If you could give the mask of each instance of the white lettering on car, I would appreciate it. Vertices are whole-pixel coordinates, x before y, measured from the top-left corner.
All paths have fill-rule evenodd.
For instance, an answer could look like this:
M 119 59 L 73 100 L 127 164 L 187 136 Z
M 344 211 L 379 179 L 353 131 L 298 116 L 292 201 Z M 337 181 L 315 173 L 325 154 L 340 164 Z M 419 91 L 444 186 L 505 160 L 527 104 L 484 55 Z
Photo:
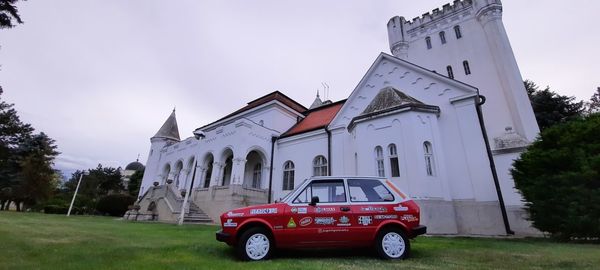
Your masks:
M 301 207 L 297 209 L 297 213 L 300 214 L 307 214 L 307 208 L 305 207 Z
M 385 219 L 396 219 L 399 217 L 396 215 L 376 215 L 375 214 L 374 219 L 378 220 Z
M 227 216 L 230 217 L 240 217 L 244 215 L 244 213 L 234 213 L 230 211 L 230 212 L 227 213 Z
M 408 211 L 408 207 L 402 206 L 401 204 L 399 205 L 398 206 L 393 208 L 395 210 L 393 211 L 402 212 Z
M 332 217 L 317 217 L 314 219 L 314 223 L 318 225 L 330 225 L 334 223 L 335 221 L 336 220 Z
M 232 222 L 232 219 L 227 219 L 227 220 L 223 225 L 223 227 L 237 227 L 238 224 L 236 222 Z
M 387 212 L 387 208 L 385 207 L 380 207 L 369 206 L 365 207 L 361 207 L 361 211 L 366 212 Z
M 319 207 L 315 208 L 315 210 L 316 213 L 329 212 L 335 212 L 336 210 L 336 208 L 334 207 Z
M 310 225 L 312 222 L 312 217 L 305 217 L 301 219 L 299 223 L 302 227 Z
M 319 228 L 318 233 L 326 233 L 343 232 L 347 232 L 350 230 L 346 229 L 320 229 Z
M 418 221 L 418 218 L 413 215 L 409 214 L 401 216 L 401 220 L 405 221 L 410 222 Z
M 252 209 L 250 210 L 250 214 L 276 214 L 277 212 L 277 208 L 265 208 L 263 209 Z

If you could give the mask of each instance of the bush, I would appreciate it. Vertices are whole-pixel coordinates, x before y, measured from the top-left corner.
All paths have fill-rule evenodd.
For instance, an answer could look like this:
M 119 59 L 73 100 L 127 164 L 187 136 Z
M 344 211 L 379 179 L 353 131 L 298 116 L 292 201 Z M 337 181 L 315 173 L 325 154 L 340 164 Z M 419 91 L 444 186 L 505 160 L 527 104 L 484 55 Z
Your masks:
M 96 206 L 96 210 L 102 214 L 106 215 L 115 216 L 123 216 L 128 209 L 128 206 L 132 205 L 135 201 L 135 198 L 129 195 L 125 194 L 112 194 L 103 197 L 99 200 Z
M 67 214 L 68 210 L 68 207 L 56 205 L 45 205 L 43 209 L 45 214 Z M 75 210 L 74 208 L 72 211 Z
M 578 238 L 600 238 L 600 113 L 583 119 L 575 120 L 550 127 L 543 131 L 540 136 L 514 164 L 512 173 L 516 186 L 522 193 L 526 201 L 527 208 L 534 226 L 542 231 L 549 232 L 554 237 L 564 240 Z

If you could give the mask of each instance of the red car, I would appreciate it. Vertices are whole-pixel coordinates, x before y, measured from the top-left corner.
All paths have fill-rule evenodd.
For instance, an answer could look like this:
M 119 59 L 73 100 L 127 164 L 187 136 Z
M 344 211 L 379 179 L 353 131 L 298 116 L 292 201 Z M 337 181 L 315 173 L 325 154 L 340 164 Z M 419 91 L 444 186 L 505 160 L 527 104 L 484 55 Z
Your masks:
M 271 204 L 259 205 L 232 210 L 221 215 L 222 230 L 216 233 L 216 239 L 235 247 L 240 258 L 244 260 L 260 260 L 267 259 L 275 248 L 296 248 L 375 247 L 379 255 L 386 259 L 402 259 L 408 257 L 410 250 L 410 239 L 427 232 L 426 227 L 419 224 L 420 212 L 418 205 L 402 192 L 389 180 L 375 177 L 319 177 L 306 180 L 279 202 Z

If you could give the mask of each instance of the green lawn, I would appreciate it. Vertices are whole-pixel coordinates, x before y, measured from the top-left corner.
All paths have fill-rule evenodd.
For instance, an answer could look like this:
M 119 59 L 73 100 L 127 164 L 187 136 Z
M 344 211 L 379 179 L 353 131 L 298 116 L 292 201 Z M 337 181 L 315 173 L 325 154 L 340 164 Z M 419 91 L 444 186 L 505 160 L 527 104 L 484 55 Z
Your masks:
M 554 243 L 546 240 L 518 239 L 449 238 L 433 237 L 420 237 L 413 241 L 412 258 L 404 261 L 383 261 L 370 254 L 370 250 L 287 251 L 278 253 L 271 260 L 263 262 L 241 262 L 236 260 L 231 248 L 215 240 L 214 233 L 218 228 L 214 226 L 177 226 L 168 224 L 136 223 L 103 217 L 67 217 L 55 215 L 4 212 L 0 212 L 0 269 L 236 269 L 388 269 L 531 269 L 570 268 L 591 269 L 600 267 L 600 245 L 590 245 Z

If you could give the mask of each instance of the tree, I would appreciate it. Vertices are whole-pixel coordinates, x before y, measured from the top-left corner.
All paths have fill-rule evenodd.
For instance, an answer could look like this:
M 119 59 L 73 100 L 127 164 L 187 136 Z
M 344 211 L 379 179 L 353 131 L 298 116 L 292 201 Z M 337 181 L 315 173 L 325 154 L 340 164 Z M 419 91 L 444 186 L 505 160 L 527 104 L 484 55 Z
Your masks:
M 143 178 L 144 170 L 140 170 L 142 171 L 136 171 L 130 178 L 130 180 L 128 184 L 128 191 L 130 195 L 134 197 L 134 198 L 138 196 L 138 194 L 141 184 Z
M 124 190 L 121 179 L 121 175 L 118 169 L 110 167 L 104 167 L 100 164 L 94 169 L 89 169 L 89 175 L 83 176 L 75 204 L 84 213 L 93 214 L 100 198 L 110 194 L 119 193 L 123 192 Z M 72 195 L 76 189 L 77 183 L 83 171 L 76 171 L 65 185 L 65 192 Z
M 23 22 L 18 13 L 18 10 L 15 4 L 18 0 L 0 0 L 0 29 L 5 28 L 11 28 L 15 26 L 15 22 L 20 24 L 24 23 Z
M 8 205 L 10 205 L 10 201 L 18 195 L 17 187 L 18 185 L 18 177 L 20 170 L 20 164 L 22 157 L 20 154 L 19 147 L 32 137 L 33 128 L 28 124 L 22 122 L 12 104 L 7 103 L 1 99 L 2 89 L 0 86 L 0 191 L 0 206 L 0 210 L 8 209 Z
M 537 122 L 541 131 L 555 124 L 564 122 L 581 117 L 584 111 L 583 101 L 575 102 L 575 97 L 562 96 L 552 91 L 547 87 L 543 90 L 539 90 L 539 87 L 533 82 L 527 79 L 524 84 L 531 102 Z
M 521 191 L 526 201 L 526 206 L 534 226 L 542 231 L 549 232 L 555 237 L 561 239 L 570 239 L 574 237 L 600 237 L 600 135 L 600 114 L 594 114 L 586 117 L 555 125 L 542 131 L 540 136 L 515 162 L 511 172 L 517 188 Z
M 20 161 L 20 171 L 18 177 L 19 181 L 18 190 L 21 197 L 26 206 L 32 206 L 42 202 L 48 200 L 58 185 L 59 177 L 58 173 L 52 167 L 54 158 L 59 154 L 56 149 L 55 141 L 42 132 L 33 136 L 23 143 L 19 149 L 19 156 L 24 157 Z
M 587 111 L 589 114 L 596 113 L 600 112 L 600 87 L 598 87 L 595 92 L 590 99 L 590 100 L 587 104 Z

